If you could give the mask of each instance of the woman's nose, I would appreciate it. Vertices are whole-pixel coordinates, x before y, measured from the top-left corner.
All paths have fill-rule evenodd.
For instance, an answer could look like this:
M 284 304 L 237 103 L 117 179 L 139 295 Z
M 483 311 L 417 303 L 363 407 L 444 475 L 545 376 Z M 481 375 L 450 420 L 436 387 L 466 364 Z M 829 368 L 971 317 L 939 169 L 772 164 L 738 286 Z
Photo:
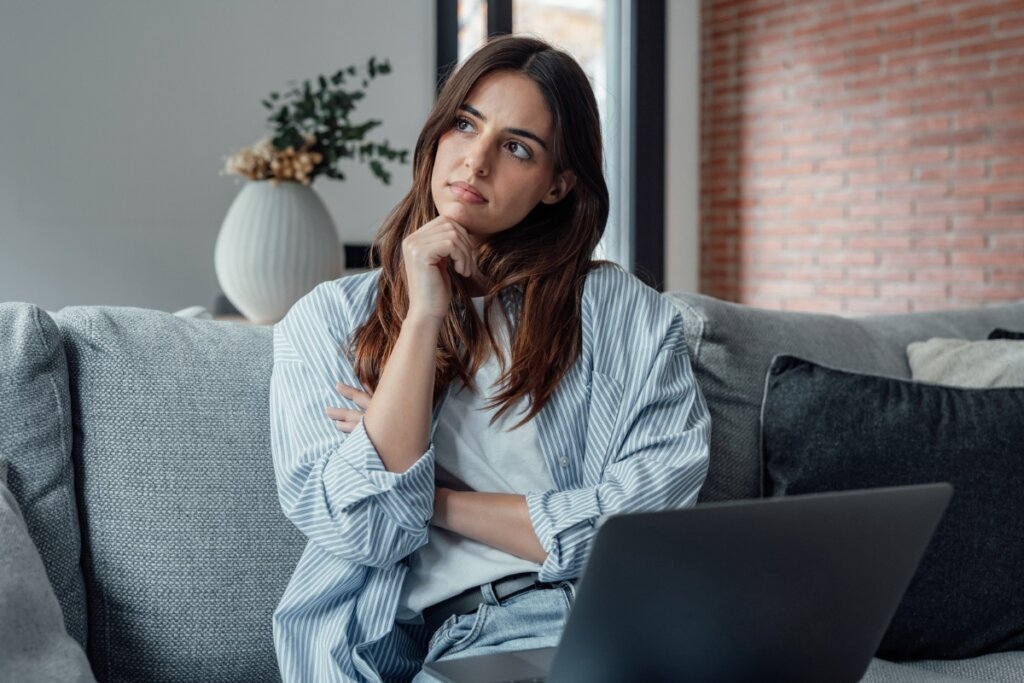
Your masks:
M 485 176 L 489 173 L 490 159 L 486 140 L 482 136 L 468 147 L 465 159 L 465 165 L 471 172 L 475 176 Z

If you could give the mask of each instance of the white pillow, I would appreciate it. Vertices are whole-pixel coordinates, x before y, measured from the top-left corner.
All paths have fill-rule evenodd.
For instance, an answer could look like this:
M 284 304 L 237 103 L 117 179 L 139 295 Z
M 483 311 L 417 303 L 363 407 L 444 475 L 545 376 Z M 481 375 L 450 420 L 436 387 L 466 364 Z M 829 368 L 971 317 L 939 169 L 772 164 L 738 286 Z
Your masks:
M 915 342 L 908 345 L 907 352 L 913 380 L 970 388 L 1024 387 L 1024 341 L 1004 340 L 969 341 L 957 339 L 934 338 L 923 342 Z
M 202 306 L 193 306 L 174 312 L 175 316 L 188 318 L 211 319 L 214 317 L 212 315 L 207 309 Z

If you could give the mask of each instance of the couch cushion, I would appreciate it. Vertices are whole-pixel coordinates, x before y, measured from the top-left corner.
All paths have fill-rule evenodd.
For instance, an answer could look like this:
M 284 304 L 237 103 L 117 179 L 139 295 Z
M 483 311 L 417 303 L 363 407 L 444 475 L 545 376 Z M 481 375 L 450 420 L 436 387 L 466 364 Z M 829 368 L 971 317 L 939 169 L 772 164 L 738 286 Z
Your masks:
M 910 377 L 905 348 L 910 342 L 935 337 L 983 339 L 995 328 L 1024 329 L 1024 303 L 972 309 L 854 318 L 820 314 L 770 311 L 721 301 L 699 294 L 672 293 L 665 295 L 680 308 L 685 322 L 687 342 L 696 378 L 707 400 L 712 421 L 710 470 L 699 499 L 706 501 L 753 497 L 761 495 L 760 416 L 765 377 L 772 359 L 785 352 L 842 369 L 901 377 Z
M 0 462 L 7 467 L 9 487 L 20 506 L 30 536 L 42 559 L 48 577 L 62 610 L 67 631 L 83 647 L 86 641 L 86 600 L 80 564 L 80 536 L 71 463 L 72 431 L 67 366 L 59 332 L 53 321 L 42 309 L 28 303 L 1 303 L 0 309 Z
M 785 495 L 949 481 L 956 491 L 884 636 L 877 654 L 887 659 L 965 658 L 992 652 L 1024 648 L 1024 592 L 1020 591 L 1024 560 L 1024 449 L 1024 388 L 965 389 L 835 370 L 789 356 L 780 356 L 772 365 L 764 400 L 763 443 L 770 495 Z
M 74 460 L 79 483 L 90 625 L 89 655 L 99 679 L 111 681 L 164 680 L 270 681 L 279 679 L 271 632 L 272 614 L 305 545 L 303 536 L 283 517 L 278 503 L 269 442 L 269 385 L 272 363 L 271 329 L 178 317 L 166 313 L 132 308 L 78 307 L 63 309 L 57 316 L 67 352 L 75 427 Z
M 49 683 L 53 681 L 72 683 L 87 683 L 94 680 L 85 654 L 80 645 L 67 634 L 60 606 L 49 582 L 41 558 L 29 536 L 17 502 L 6 486 L 6 463 L 0 462 L 0 590 L 0 680 L 22 683 Z

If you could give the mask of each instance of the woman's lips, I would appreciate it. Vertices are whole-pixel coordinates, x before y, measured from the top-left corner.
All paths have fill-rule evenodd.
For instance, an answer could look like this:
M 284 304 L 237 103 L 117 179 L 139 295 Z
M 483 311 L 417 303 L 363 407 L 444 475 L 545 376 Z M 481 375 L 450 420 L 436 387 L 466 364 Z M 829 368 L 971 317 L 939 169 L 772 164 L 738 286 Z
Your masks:
M 449 183 L 449 188 L 455 197 L 461 201 L 472 204 L 482 204 L 488 202 L 485 198 L 468 184 L 461 182 Z

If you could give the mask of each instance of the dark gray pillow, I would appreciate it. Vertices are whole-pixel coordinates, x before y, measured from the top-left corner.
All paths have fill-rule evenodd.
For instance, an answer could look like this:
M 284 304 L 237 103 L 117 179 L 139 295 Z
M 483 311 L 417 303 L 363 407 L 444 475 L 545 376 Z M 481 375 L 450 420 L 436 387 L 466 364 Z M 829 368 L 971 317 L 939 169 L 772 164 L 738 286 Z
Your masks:
M 1001 339 L 1012 340 L 1024 340 L 1024 332 L 1015 331 L 999 328 L 997 328 L 991 332 L 988 338 L 990 340 L 997 340 Z
M 72 426 L 66 359 L 59 332 L 54 322 L 42 309 L 27 303 L 0 303 L 0 462 L 7 467 L 9 489 L 19 503 L 30 536 L 41 557 L 54 592 L 61 607 L 67 632 L 84 648 L 86 641 L 86 599 L 81 569 L 79 523 L 71 462 Z
M 305 546 L 305 538 L 283 515 L 278 502 L 269 441 L 269 385 L 273 360 L 270 328 L 183 318 L 155 311 L 128 308 L 82 307 L 64 309 L 56 315 L 66 348 L 75 421 L 74 456 L 83 524 L 84 568 L 89 600 L 89 655 L 99 679 L 110 681 L 168 680 L 275 681 L 280 677 L 272 640 L 272 614 Z
M 964 658 L 990 652 L 1024 648 L 1024 591 L 1020 590 L 1024 567 L 1024 431 L 1024 388 L 964 389 L 836 370 L 790 356 L 780 356 L 773 362 L 767 380 L 762 421 L 763 447 L 768 490 L 771 496 L 946 481 L 955 485 L 954 496 L 880 646 L 878 656 L 892 660 Z
M 700 492 L 701 502 L 761 496 L 762 471 L 759 447 L 761 406 L 766 371 L 776 354 L 791 354 L 847 370 L 910 378 L 906 352 L 908 343 L 938 336 L 980 340 L 996 327 L 1014 328 L 1024 325 L 1024 303 L 956 310 L 851 318 L 832 315 L 768 310 L 721 301 L 705 295 L 674 292 L 666 295 L 682 312 L 687 345 L 696 380 L 707 400 L 712 423 L 710 465 L 707 480 Z

